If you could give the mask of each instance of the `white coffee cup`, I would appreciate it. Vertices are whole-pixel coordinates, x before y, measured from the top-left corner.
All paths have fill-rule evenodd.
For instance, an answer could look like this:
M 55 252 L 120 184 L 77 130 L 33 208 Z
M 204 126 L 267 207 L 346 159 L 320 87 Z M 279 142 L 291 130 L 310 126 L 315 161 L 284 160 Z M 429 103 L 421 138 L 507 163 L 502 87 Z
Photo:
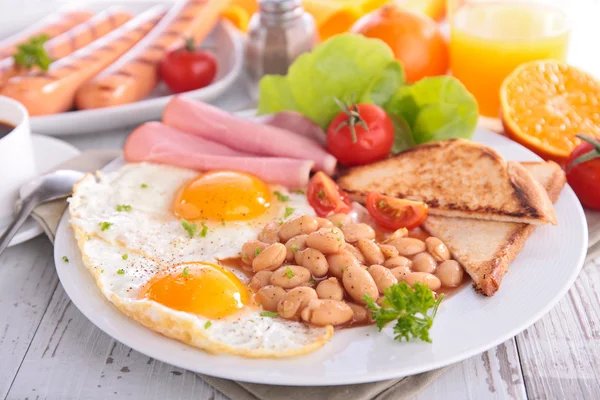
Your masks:
M 30 129 L 29 116 L 25 107 L 18 102 L 7 97 L 0 96 L 0 122 L 15 127 L 5 136 L 0 137 L 0 227 L 9 221 L 15 209 L 15 203 L 18 197 L 19 187 L 36 177 L 36 169 Z

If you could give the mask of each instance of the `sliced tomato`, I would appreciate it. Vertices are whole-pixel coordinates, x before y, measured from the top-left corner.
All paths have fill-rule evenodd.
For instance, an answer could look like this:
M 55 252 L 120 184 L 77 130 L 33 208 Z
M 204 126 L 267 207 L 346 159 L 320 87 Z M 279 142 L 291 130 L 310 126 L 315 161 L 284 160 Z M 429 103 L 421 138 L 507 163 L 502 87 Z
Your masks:
M 372 218 L 374 218 L 378 225 L 385 229 L 392 230 L 403 228 L 412 229 L 420 226 L 427 216 L 428 212 L 428 208 L 427 204 L 422 202 L 395 198 L 374 192 L 370 192 L 367 196 L 366 205 L 368 211 Z
M 309 202 L 319 217 L 324 217 L 330 214 L 337 213 L 348 213 L 351 211 L 350 198 L 336 183 L 323 172 L 317 172 L 311 179 L 307 192 L 307 197 Z

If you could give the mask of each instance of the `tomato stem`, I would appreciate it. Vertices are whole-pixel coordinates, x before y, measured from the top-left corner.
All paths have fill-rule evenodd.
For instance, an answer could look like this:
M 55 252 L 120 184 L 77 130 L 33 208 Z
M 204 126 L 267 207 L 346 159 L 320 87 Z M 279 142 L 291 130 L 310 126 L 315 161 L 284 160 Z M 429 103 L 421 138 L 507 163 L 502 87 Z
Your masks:
M 600 142 L 588 136 L 582 134 L 578 134 L 577 137 L 593 146 L 592 150 L 584 154 L 572 161 L 568 168 L 568 172 L 575 166 L 579 164 L 584 163 L 593 159 L 600 157 Z
M 355 128 L 357 124 L 361 126 L 365 129 L 365 131 L 369 132 L 369 128 L 361 116 L 357 109 L 355 104 L 353 104 L 353 101 L 349 101 L 348 104 L 345 104 L 335 97 L 334 100 L 343 112 L 347 115 L 348 119 L 339 124 L 335 130 L 336 134 L 342 127 L 349 126 L 351 131 L 352 143 L 357 143 L 357 136 Z
M 185 49 L 188 51 L 192 52 L 196 50 L 196 47 L 193 38 L 190 37 L 190 38 L 185 39 Z

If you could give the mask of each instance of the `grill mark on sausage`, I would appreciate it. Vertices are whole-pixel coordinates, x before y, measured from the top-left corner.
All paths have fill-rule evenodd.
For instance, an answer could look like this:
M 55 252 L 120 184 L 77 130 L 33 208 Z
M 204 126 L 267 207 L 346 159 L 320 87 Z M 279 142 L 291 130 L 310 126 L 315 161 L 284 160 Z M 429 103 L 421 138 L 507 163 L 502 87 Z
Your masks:
M 163 51 L 164 49 L 164 45 L 160 44 L 153 44 L 147 47 L 148 50 L 154 50 Z
M 148 65 L 152 65 L 152 66 L 156 64 L 156 62 L 142 56 L 133 60 L 133 62 Z
M 67 64 L 63 66 L 60 68 L 67 70 L 74 71 L 79 69 L 78 67 L 72 64 Z
M 71 49 L 70 49 L 72 53 L 77 47 L 77 39 L 74 31 L 69 31 L 69 42 Z
M 108 20 L 111 27 L 114 28 L 117 26 L 116 13 L 113 12 L 109 12 L 108 16 Z
M 108 42 L 107 44 L 103 46 L 98 50 L 110 52 L 115 50 L 113 46 L 109 43 Z
M 59 78 L 58 76 L 52 75 L 48 73 L 42 73 L 36 76 L 39 78 L 51 80 L 58 80 Z
M 181 17 L 177 18 L 177 22 L 188 22 L 193 20 L 194 18 L 194 16 L 189 15 L 187 16 L 179 16 Z
M 104 85 L 100 85 L 96 88 L 101 91 L 112 91 L 114 89 L 113 87 L 109 85 L 103 84 Z
M 90 54 L 88 54 L 80 57 L 79 60 L 85 60 L 92 61 L 96 61 L 97 59 L 94 55 Z
M 133 74 L 125 70 L 119 70 L 112 73 L 112 75 L 127 77 L 133 77 Z
M 171 36 L 179 38 L 184 36 L 180 33 L 172 30 L 169 30 L 164 32 L 160 35 L 163 37 L 167 37 Z

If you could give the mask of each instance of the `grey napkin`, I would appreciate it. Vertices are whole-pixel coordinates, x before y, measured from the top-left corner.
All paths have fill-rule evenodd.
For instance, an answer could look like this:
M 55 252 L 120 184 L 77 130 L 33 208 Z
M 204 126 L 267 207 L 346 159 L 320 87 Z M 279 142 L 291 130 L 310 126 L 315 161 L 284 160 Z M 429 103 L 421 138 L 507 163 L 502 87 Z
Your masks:
M 350 398 L 354 400 L 400 400 L 414 397 L 442 374 L 445 368 L 398 379 L 354 385 L 311 387 L 281 386 L 246 383 L 233 381 L 199 374 L 202 379 L 229 397 L 235 400 L 318 400 L 322 399 L 331 400 L 346 400 Z M 101 168 L 120 155 L 120 151 L 89 151 L 82 154 L 56 168 L 61 169 L 69 168 L 86 172 L 93 172 Z M 66 208 L 67 204 L 65 200 L 59 200 L 38 206 L 33 213 L 33 217 L 41 224 L 49 238 L 53 242 L 58 224 Z M 600 256 L 600 212 L 586 211 L 589 233 L 589 248 L 586 263 L 596 257 Z

